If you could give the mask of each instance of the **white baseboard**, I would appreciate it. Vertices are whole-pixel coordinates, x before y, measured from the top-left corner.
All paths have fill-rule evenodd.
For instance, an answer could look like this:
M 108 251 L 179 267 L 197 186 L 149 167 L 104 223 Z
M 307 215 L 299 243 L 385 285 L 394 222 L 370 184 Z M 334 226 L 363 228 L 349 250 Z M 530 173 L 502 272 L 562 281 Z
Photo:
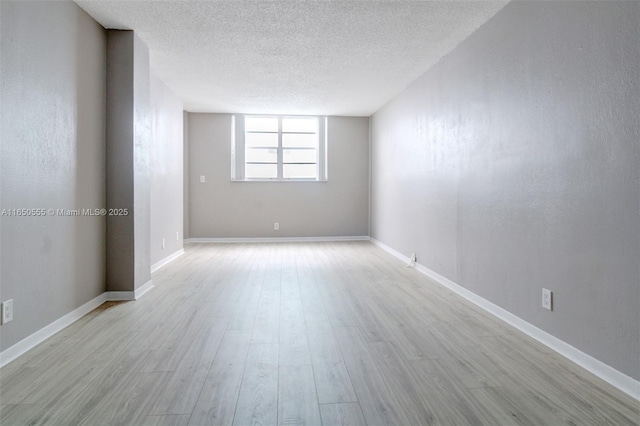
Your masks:
M 133 291 L 109 291 L 104 293 L 107 301 L 132 301 L 137 300 L 154 287 L 151 280 L 150 280 L 144 284 L 144 285 Z
M 0 367 L 4 366 L 37 345 L 70 325 L 85 315 L 98 307 L 108 300 L 105 292 L 77 308 L 60 318 L 22 340 L 0 353 Z
M 268 237 L 246 238 L 190 238 L 185 240 L 186 243 L 262 243 L 285 242 L 326 242 L 349 241 L 368 241 L 371 239 L 367 236 L 332 236 L 330 237 Z
M 152 281 L 150 280 L 135 291 L 109 291 L 103 293 L 39 330 L 0 353 L 0 368 L 14 360 L 31 349 L 75 322 L 107 301 L 132 301 L 140 298 L 153 287 Z
M 140 298 L 154 287 L 152 280 L 147 281 L 145 284 L 134 291 L 134 299 L 132 300 L 136 300 L 140 299 Z
M 135 292 L 133 291 L 109 291 L 104 293 L 106 296 L 106 301 L 131 301 L 135 300 Z
M 153 273 L 182 255 L 185 253 L 184 249 L 180 249 L 161 260 L 151 265 L 151 273 Z
M 500 307 L 420 264 L 416 263 L 415 268 L 433 280 L 463 297 L 489 313 L 493 315 L 538 341 L 617 388 L 636 399 L 640 401 L 640 381 L 634 379 L 585 353 L 563 341 L 529 323 Z M 372 237 L 371 242 L 404 262 L 408 263 L 411 259 Z

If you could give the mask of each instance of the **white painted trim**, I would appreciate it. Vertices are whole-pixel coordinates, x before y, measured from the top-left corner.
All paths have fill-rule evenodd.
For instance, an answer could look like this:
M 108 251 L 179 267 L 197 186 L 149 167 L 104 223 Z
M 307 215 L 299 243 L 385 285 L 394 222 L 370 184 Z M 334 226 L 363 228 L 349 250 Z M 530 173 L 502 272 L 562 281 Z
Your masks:
M 133 291 L 109 291 L 104 293 L 106 296 L 106 301 L 131 301 L 135 300 L 135 292 Z
M 381 248 L 385 251 L 391 254 L 402 261 L 408 263 L 410 259 L 410 257 L 406 256 L 392 248 L 386 245 L 378 240 L 371 238 L 370 241 L 374 244 Z
M 105 292 L 107 302 L 108 301 L 132 301 L 140 299 L 141 297 L 154 287 L 151 279 L 149 281 L 134 291 L 113 291 Z
M 326 242 L 349 241 L 368 241 L 371 239 L 367 236 L 333 236 L 331 237 L 269 237 L 247 238 L 190 238 L 185 240 L 186 243 L 262 243 L 285 242 Z
M 140 298 L 154 287 L 152 280 L 150 280 L 147 282 L 142 286 L 135 290 L 134 295 L 134 300 L 136 300 L 140 299 Z
M 137 300 L 153 288 L 153 282 L 150 280 L 135 291 L 117 291 L 105 292 L 60 318 L 22 340 L 0 353 L 0 367 L 4 366 L 36 346 L 72 324 L 107 301 L 128 301 Z
M 26 352 L 47 339 L 70 325 L 82 317 L 98 307 L 108 300 L 107 293 L 103 293 L 60 318 L 56 320 L 0 353 L 0 367 L 4 366 Z
M 416 263 L 416 269 L 433 280 L 468 300 L 484 310 L 500 319 L 538 341 L 622 391 L 640 401 L 640 381 L 634 379 L 585 353 L 550 334 L 540 329 L 500 307 L 420 264 Z M 371 242 L 404 262 L 408 262 L 411 259 L 372 237 Z
M 179 250 L 171 254 L 157 262 L 152 265 L 151 266 L 151 273 L 153 273 L 160 269 L 185 253 L 184 249 L 179 249 Z

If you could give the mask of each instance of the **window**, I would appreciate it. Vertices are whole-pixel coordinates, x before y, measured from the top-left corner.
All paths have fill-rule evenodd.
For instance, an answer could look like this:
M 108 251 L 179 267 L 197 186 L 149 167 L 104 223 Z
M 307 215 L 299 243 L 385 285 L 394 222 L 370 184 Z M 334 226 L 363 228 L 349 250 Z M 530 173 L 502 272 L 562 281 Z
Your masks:
M 303 116 L 261 116 L 248 115 L 244 116 L 234 116 L 233 122 L 232 165 L 232 180 L 292 180 L 323 181 L 327 179 L 326 166 L 326 118 Z

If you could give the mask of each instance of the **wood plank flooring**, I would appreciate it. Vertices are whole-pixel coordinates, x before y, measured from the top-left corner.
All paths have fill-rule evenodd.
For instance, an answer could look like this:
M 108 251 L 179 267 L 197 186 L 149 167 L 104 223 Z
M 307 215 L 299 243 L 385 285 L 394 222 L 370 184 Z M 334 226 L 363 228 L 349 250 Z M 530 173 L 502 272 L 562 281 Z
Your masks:
M 640 425 L 640 403 L 415 271 L 368 242 L 343 242 L 339 243 L 187 244 L 186 254 L 153 275 L 155 288 L 137 302 L 107 303 L 0 370 L 0 425 L 463 425 Z

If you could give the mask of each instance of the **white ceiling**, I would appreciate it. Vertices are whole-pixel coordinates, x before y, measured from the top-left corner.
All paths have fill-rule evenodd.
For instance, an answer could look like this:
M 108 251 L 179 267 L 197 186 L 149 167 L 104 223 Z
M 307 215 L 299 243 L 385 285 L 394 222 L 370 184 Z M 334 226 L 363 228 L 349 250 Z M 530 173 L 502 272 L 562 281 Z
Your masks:
M 194 112 L 219 112 L 344 115 L 367 116 L 372 114 L 455 47 L 504 6 L 505 1 L 218 1 L 76 0 L 78 4 L 106 28 L 133 29 L 149 48 L 152 69 L 184 102 L 186 110 Z

